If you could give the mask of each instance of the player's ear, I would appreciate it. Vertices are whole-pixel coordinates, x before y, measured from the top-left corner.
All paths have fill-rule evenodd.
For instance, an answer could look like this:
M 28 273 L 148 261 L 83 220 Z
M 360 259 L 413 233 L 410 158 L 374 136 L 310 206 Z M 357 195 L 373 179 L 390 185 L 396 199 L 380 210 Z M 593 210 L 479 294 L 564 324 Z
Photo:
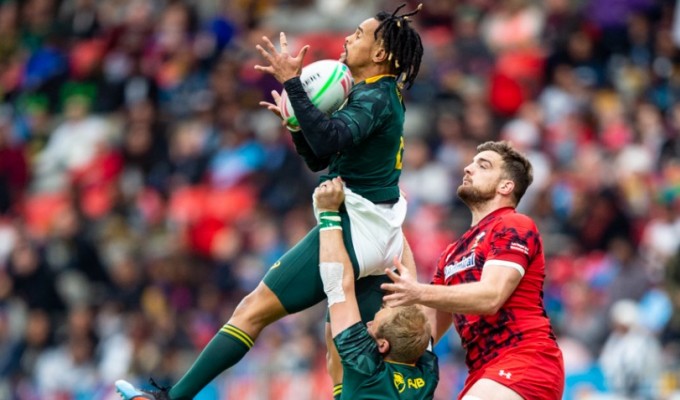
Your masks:
M 377 338 L 376 341 L 378 348 L 379 352 L 384 356 L 388 354 L 390 351 L 390 343 L 384 338 Z
M 388 55 L 386 51 L 383 46 L 377 44 L 373 52 L 373 61 L 376 63 L 381 63 L 387 61 L 388 57 Z
M 511 180 L 502 180 L 499 184 L 499 186 L 498 191 L 502 194 L 508 196 L 513 192 L 514 188 L 514 182 Z

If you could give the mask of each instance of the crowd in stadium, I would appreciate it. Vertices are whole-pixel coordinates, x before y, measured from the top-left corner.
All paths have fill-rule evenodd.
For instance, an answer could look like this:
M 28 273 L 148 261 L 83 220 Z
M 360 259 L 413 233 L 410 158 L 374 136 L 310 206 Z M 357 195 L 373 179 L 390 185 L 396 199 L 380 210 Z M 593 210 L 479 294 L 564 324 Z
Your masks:
M 121 377 L 142 385 L 150 375 L 161 383 L 174 382 L 227 319 L 240 299 L 255 287 L 269 267 L 315 224 L 310 199 L 319 176 L 307 170 L 280 121 L 258 104 L 281 85 L 252 67 L 261 62 L 255 48 L 263 35 L 274 37 L 284 29 L 293 48 L 311 45 L 306 62 L 339 57 L 343 42 L 364 16 L 395 8 L 402 1 L 322 0 L 0 0 L 0 399 L 114 399 L 113 382 Z M 456 197 L 464 166 L 472 159 L 477 145 L 488 140 L 509 140 L 531 158 L 536 177 L 519 207 L 536 221 L 543 236 L 546 256 L 545 304 L 564 353 L 567 376 L 565 399 L 680 399 L 680 31 L 680 20 L 672 0 L 431 0 L 414 19 L 426 49 L 419 77 L 405 96 L 407 110 L 402 188 L 410 205 L 404 231 L 415 254 L 420 282 L 429 282 L 441 250 L 469 227 L 470 213 Z M 206 388 L 198 399 L 331 399 L 331 383 L 326 373 L 323 329 L 326 307 L 322 304 L 268 327 L 245 359 Z M 436 399 L 455 399 L 467 372 L 456 333 L 452 331 L 436 347 L 442 372 Z

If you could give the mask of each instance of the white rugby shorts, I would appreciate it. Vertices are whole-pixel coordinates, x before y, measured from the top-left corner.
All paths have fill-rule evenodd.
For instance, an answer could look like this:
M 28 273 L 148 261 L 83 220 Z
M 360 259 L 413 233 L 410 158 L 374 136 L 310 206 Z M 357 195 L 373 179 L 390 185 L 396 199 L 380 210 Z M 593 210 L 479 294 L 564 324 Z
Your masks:
M 351 222 L 351 233 L 354 250 L 359 266 L 359 278 L 375 275 L 385 275 L 384 268 L 392 268 L 394 255 L 401 258 L 403 250 L 403 236 L 402 225 L 406 217 L 407 203 L 402 195 L 395 204 L 375 204 L 345 187 L 345 206 Z M 318 223 L 319 220 L 319 212 L 314 201 L 314 212 Z

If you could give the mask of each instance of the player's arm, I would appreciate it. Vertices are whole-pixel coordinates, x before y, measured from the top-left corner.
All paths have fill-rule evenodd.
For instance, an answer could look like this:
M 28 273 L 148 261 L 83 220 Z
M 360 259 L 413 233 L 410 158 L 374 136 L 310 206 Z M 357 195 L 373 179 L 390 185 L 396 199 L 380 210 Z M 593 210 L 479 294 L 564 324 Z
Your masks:
M 514 291 L 521 279 L 521 275 L 515 270 L 492 264 L 485 267 L 479 282 L 461 284 L 450 286 L 423 284 L 416 281 L 410 275 L 406 276 L 389 271 L 388 274 L 394 283 L 388 284 L 383 284 L 382 289 L 393 292 L 383 298 L 390 306 L 414 304 L 421 304 L 431 308 L 449 313 L 488 315 L 496 313 Z M 436 332 L 440 331 L 438 327 L 434 326 Z
M 530 257 L 530 247 L 536 248 L 536 244 L 529 245 L 526 240 L 537 240 L 537 235 L 531 234 L 532 228 L 528 228 L 526 217 L 516 213 L 491 232 L 490 248 L 484 256 L 485 260 L 480 281 L 449 286 L 439 285 L 422 285 L 410 276 L 398 275 L 391 271 L 386 271 L 394 283 L 383 285 L 383 289 L 395 292 L 384 298 L 391 306 L 418 303 L 447 312 L 484 315 L 494 314 L 502 307 L 518 285 L 529 263 Z
M 514 291 L 520 281 L 522 276 L 516 269 L 496 264 L 492 262 L 484 266 L 480 281 L 449 286 L 424 284 L 417 282 L 406 270 L 402 265 L 398 265 L 399 275 L 392 271 L 385 271 L 394 283 L 388 284 L 383 284 L 381 288 L 393 292 L 383 298 L 391 306 L 414 304 L 421 304 L 442 311 L 453 313 L 488 315 L 496 313 Z
M 412 250 L 405 236 L 404 235 L 403 242 L 403 248 L 401 260 L 403 265 L 404 265 L 413 277 L 417 276 L 417 268 Z
M 262 37 L 263 45 L 258 44 L 256 48 L 261 55 L 270 65 L 255 65 L 255 69 L 273 75 L 279 83 L 283 83 L 302 129 L 310 131 L 309 135 L 305 134 L 307 142 L 306 148 L 299 146 L 306 146 L 303 142 L 298 141 L 295 146 L 304 153 L 305 160 L 309 166 L 307 150 L 310 150 L 319 159 L 311 163 L 310 168 L 318 171 L 318 165 L 323 164 L 324 159 L 335 153 L 347 143 L 351 143 L 351 134 L 340 120 L 331 122 L 329 118 L 312 104 L 303 88 L 299 77 L 301 73 L 304 57 L 309 48 L 308 44 L 304 46 L 296 56 L 289 55 L 287 39 L 282 31 L 279 36 L 280 52 L 267 37 Z M 259 103 L 280 116 L 280 96 L 273 93 L 276 104 L 265 102 Z
M 303 159 L 305 163 L 311 171 L 316 172 L 327 168 L 330 163 L 330 157 L 317 157 L 304 136 L 301 131 L 291 131 L 291 135 L 296 151 Z
M 350 259 L 344 244 L 338 212 L 337 212 L 344 198 L 344 194 L 342 182 L 339 178 L 325 182 L 315 190 L 314 195 L 318 209 L 323 210 L 321 215 L 319 271 L 328 300 L 332 336 L 335 337 L 344 330 L 361 321 L 360 314 L 355 293 L 354 274 Z
M 352 91 L 346 106 L 329 117 L 315 107 L 311 102 L 302 87 L 299 77 L 285 81 L 284 85 L 300 125 L 302 134 L 317 157 L 330 156 L 359 143 L 376 131 L 386 118 L 391 118 L 389 97 L 378 83 Z
M 450 327 L 452 320 L 452 314 L 448 312 L 442 311 L 429 307 L 424 307 L 423 309 L 431 326 L 431 330 L 435 344 L 437 343 Z M 401 262 L 408 272 L 410 276 L 417 277 L 417 268 L 412 250 L 405 237 L 404 239 L 404 249 L 402 255 Z
M 330 163 L 330 157 L 318 158 L 301 132 L 299 128 L 296 129 L 286 126 L 289 130 L 297 153 L 302 157 L 306 164 L 312 171 L 316 172 L 326 168 Z M 282 118 L 280 105 L 282 100 L 280 95 L 276 90 L 271 91 L 274 102 L 261 101 L 259 104 L 276 114 L 280 118 Z
M 431 327 L 431 331 L 434 343 L 438 343 L 439 341 L 449 329 L 453 321 L 453 316 L 451 312 L 444 311 L 429 307 L 423 307 L 424 312 L 427 317 Z
M 284 87 L 287 93 L 292 106 L 301 129 L 301 131 L 292 136 L 302 135 L 315 156 L 319 158 L 323 158 L 328 157 L 351 146 L 353 143 L 351 131 L 344 121 L 336 118 L 331 118 L 314 106 L 304 89 L 299 76 L 297 76 L 284 82 Z

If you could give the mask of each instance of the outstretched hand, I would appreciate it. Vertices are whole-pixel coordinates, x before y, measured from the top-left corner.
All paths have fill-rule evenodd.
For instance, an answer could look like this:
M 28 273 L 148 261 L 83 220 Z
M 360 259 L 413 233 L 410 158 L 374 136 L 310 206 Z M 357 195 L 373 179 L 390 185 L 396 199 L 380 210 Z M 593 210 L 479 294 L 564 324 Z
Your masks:
M 269 102 L 265 101 L 259 101 L 259 105 L 264 107 L 273 112 L 277 116 L 282 119 L 281 124 L 282 126 L 286 126 L 286 122 L 283 118 L 281 110 L 281 95 L 276 90 L 272 90 L 271 92 L 274 103 Z
M 403 306 L 419 303 L 420 295 L 422 288 L 422 284 L 418 283 L 416 277 L 412 276 L 408 269 L 402 264 L 398 257 L 394 257 L 394 265 L 397 272 L 389 268 L 385 269 L 387 276 L 391 279 L 393 283 L 383 283 L 380 288 L 389 293 L 383 297 L 383 301 L 390 307 Z
M 302 69 L 303 61 L 305 55 L 309 48 L 309 44 L 303 47 L 295 57 L 291 56 L 288 52 L 288 45 L 285 33 L 280 32 L 280 45 L 281 51 L 279 52 L 266 35 L 262 37 L 266 49 L 262 46 L 258 44 L 256 48 L 267 62 L 271 64 L 268 66 L 255 65 L 256 70 L 271 74 L 281 83 L 300 75 Z

